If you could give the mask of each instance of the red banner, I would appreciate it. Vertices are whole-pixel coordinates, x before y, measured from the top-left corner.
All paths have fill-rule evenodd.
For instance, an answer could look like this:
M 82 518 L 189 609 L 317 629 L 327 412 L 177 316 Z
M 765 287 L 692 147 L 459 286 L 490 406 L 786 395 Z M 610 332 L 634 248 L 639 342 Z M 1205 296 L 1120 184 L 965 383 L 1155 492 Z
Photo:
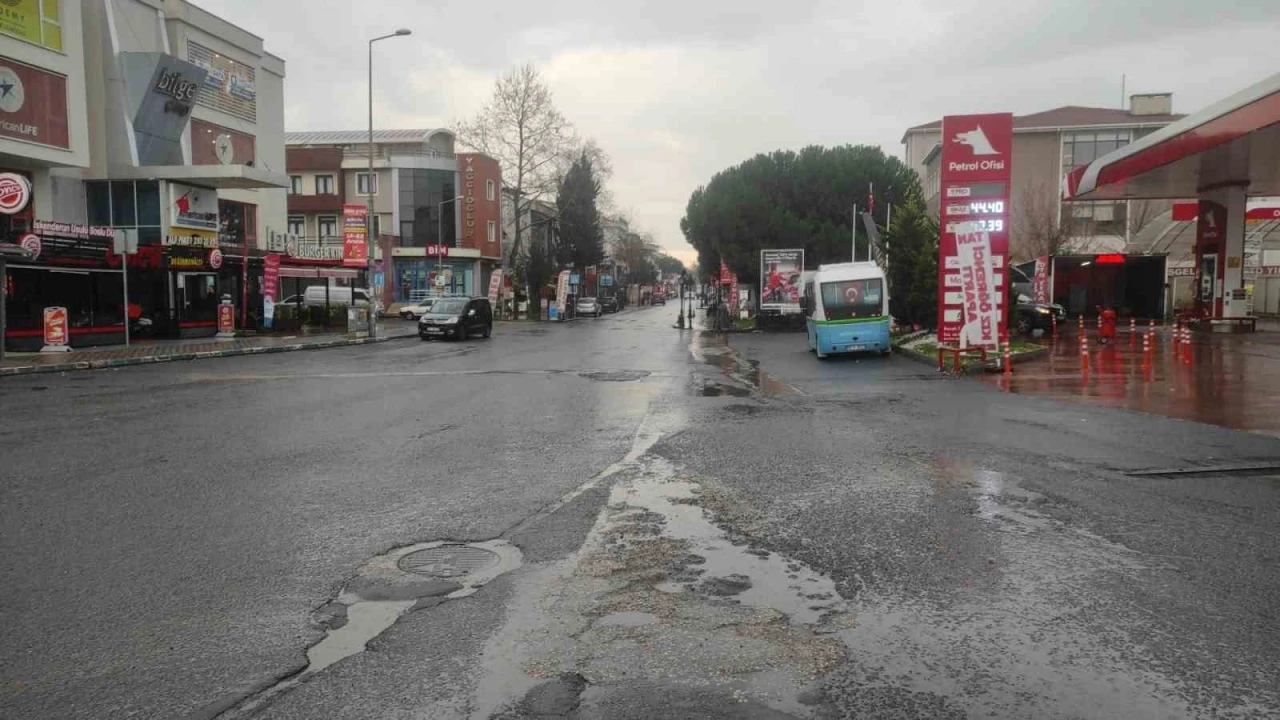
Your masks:
M 0 111 L 4 111 L 3 120 L 0 124 L 0 136 L 22 141 L 66 149 L 70 149 L 67 96 L 67 78 L 5 57 L 0 57 L 0 88 L 7 88 L 0 92 Z
M 56 348 L 66 346 L 68 342 L 68 326 L 67 309 L 63 307 L 45 307 L 43 315 L 43 334 L 45 346 Z
M 969 341 L 987 343 L 990 330 L 1003 337 L 1007 321 L 1004 305 L 1007 292 L 1007 267 L 1009 243 L 1010 187 L 1012 163 L 1013 119 L 1010 113 L 944 117 L 942 123 L 942 144 L 940 178 L 940 211 L 938 321 L 939 341 L 946 344 L 959 343 L 964 326 L 974 323 L 979 332 L 969 336 Z M 979 248 L 969 248 L 963 260 L 958 252 L 957 236 L 963 233 L 971 237 L 984 236 Z M 970 290 L 974 293 L 970 314 L 966 313 L 966 299 Z M 972 265 L 976 261 L 983 263 L 979 268 Z M 982 308 L 987 308 L 994 314 L 988 315 Z
M 353 267 L 366 267 L 368 263 L 367 230 L 367 220 L 368 208 L 363 205 L 343 204 L 343 227 L 344 233 L 343 262 L 344 266 Z
M 269 298 L 273 301 L 277 299 L 281 258 L 279 254 L 275 253 L 269 253 L 264 260 L 264 271 L 262 285 L 262 292 L 265 297 Z
M 1049 298 L 1048 279 L 1048 271 L 1050 259 L 1047 255 L 1037 258 L 1034 271 L 1033 286 L 1034 301 L 1040 303 L 1046 303 L 1050 302 Z

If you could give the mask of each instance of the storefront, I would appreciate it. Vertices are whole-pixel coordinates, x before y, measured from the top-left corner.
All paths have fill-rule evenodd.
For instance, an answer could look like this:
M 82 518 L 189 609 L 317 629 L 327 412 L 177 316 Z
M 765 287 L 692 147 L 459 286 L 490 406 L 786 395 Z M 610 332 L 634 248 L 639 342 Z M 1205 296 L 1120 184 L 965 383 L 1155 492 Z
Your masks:
M 478 287 L 475 272 L 476 263 L 472 260 L 396 257 L 394 261 L 395 297 L 397 302 L 409 302 L 431 294 L 470 296 L 475 295 Z

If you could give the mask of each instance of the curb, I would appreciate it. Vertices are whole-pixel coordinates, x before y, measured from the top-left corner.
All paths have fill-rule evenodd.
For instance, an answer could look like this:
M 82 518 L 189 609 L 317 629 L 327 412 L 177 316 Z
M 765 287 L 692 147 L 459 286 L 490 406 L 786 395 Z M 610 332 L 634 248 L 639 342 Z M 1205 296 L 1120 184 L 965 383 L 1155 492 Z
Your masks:
M 71 362 L 52 364 L 0 368 L 0 377 L 115 368 L 171 362 L 275 353 L 377 344 L 394 340 L 417 337 L 416 333 L 393 335 L 384 337 L 335 340 L 319 342 L 195 352 L 176 352 L 159 355 Z
M 981 360 L 974 360 L 963 362 L 959 376 L 966 376 L 989 372 L 1002 372 L 1001 358 L 990 359 L 985 363 Z M 937 369 L 937 357 L 895 344 L 891 346 L 892 351 L 914 361 Z M 1010 359 L 1013 365 L 1047 356 L 1050 352 L 1050 348 L 1040 348 L 1035 350 L 1012 355 Z

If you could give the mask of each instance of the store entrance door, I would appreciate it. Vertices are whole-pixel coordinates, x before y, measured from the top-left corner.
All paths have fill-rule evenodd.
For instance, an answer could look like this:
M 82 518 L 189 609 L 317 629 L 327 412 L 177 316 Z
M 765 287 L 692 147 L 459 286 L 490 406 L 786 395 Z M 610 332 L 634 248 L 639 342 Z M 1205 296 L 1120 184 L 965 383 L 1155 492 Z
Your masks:
M 175 337 L 196 337 L 211 334 L 216 331 L 217 306 L 219 301 L 217 293 L 217 276 L 212 273 L 180 272 L 175 273 L 171 291 L 172 320 L 169 335 Z

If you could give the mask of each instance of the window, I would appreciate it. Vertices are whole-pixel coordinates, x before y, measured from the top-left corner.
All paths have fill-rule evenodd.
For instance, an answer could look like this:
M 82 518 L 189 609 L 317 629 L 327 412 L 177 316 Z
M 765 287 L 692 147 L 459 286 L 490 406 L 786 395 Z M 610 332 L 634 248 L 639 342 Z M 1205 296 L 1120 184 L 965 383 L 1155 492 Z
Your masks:
M 495 221 L 491 220 L 487 222 L 487 240 L 490 244 L 496 242 L 496 225 Z
M 298 175 L 290 175 L 290 194 L 294 194 L 297 195 L 302 194 L 302 176 Z
M 1083 236 L 1098 234 L 1107 235 L 1125 235 L 1126 205 L 1122 202 L 1101 201 L 1092 203 L 1073 203 L 1063 204 L 1061 220 L 1072 225 L 1072 234 Z M 1132 134 L 1127 130 L 1109 131 L 1064 133 L 1062 137 L 1062 171 L 1059 177 L 1064 177 L 1076 168 L 1084 166 L 1130 143 Z
M 299 216 L 289 216 L 287 219 L 287 233 L 292 235 L 301 236 L 305 236 L 305 217 Z
M 334 177 L 331 175 L 317 175 L 315 180 L 316 186 L 316 194 L 321 195 L 329 195 L 334 194 Z
M 337 216 L 320 216 L 318 219 L 318 234 L 321 239 L 337 237 Z
M 139 228 L 139 245 L 160 243 L 160 191 L 158 181 L 93 181 L 85 183 L 89 225 L 129 228 Z
M 493 180 L 490 179 L 485 181 L 486 183 L 486 198 L 489 202 L 495 200 L 496 192 L 496 186 Z
M 865 279 L 821 283 L 822 300 L 827 320 L 837 320 L 854 318 L 875 317 L 883 314 L 881 286 L 881 279 Z
M 357 173 L 357 193 L 362 195 L 377 194 L 378 190 L 377 175 L 368 173 Z

